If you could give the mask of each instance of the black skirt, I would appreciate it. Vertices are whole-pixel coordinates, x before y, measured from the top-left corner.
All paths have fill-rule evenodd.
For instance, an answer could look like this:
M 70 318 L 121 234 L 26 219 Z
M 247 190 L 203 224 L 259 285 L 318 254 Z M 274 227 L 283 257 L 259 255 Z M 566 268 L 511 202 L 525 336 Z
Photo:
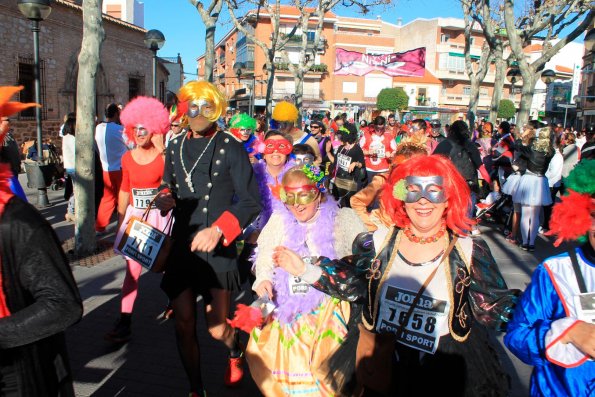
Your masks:
M 167 295 L 170 300 L 175 299 L 180 293 L 189 288 L 197 295 L 201 295 L 207 305 L 212 299 L 210 292 L 211 289 L 222 289 L 232 292 L 236 292 L 240 291 L 240 275 L 236 265 L 230 270 L 217 271 L 217 266 L 209 263 L 200 256 L 192 252 L 185 246 L 175 244 L 172 248 L 167 267 L 161 283 L 161 287 Z
M 490 341 L 486 329 L 478 323 L 474 323 L 469 337 L 463 342 L 455 341 L 450 334 L 441 337 L 438 350 L 434 355 L 428 354 L 421 354 L 417 350 L 398 344 L 396 350 L 398 359 L 394 367 L 394 395 L 403 396 L 415 395 L 420 396 L 431 396 L 442 395 L 468 397 L 492 397 L 507 396 L 510 388 L 510 377 L 503 369 L 497 352 Z

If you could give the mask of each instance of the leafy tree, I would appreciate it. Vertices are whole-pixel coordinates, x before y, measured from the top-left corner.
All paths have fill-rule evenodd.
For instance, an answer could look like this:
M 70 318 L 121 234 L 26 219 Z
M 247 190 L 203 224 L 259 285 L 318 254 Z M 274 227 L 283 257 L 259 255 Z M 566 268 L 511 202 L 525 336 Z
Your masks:
M 376 106 L 378 110 L 401 111 L 407 109 L 409 100 L 408 96 L 402 88 L 386 88 L 381 90 L 377 97 L 377 104 Z
M 505 119 L 507 120 L 513 118 L 516 112 L 516 109 L 514 104 L 511 100 L 507 99 L 502 99 L 499 104 L 498 113 L 498 118 Z

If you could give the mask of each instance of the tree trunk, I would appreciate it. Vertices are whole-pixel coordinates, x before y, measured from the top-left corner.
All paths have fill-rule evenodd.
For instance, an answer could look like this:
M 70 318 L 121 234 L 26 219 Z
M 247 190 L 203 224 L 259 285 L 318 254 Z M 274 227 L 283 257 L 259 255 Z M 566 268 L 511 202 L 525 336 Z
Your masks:
M 474 124 L 476 119 L 478 102 L 479 102 L 480 88 L 481 81 L 477 78 L 471 78 L 469 105 L 467 115 L 467 120 L 471 131 L 475 130 L 474 129 Z
M 77 82 L 76 130 L 75 151 L 75 174 L 74 189 L 76 208 L 75 237 L 75 255 L 82 256 L 92 254 L 96 248 L 95 224 L 94 141 L 95 113 L 96 105 L 96 75 L 100 59 L 101 46 L 104 39 L 104 32 L 102 23 L 101 0 L 84 0 L 83 5 L 83 36 L 80 54 L 78 58 L 79 66 Z
M 532 77 L 527 78 L 523 78 L 522 89 L 522 93 L 518 115 L 516 122 L 516 125 L 522 127 L 528 122 L 530 114 L 531 105 L 533 100 L 534 90 L 537 80 L 537 75 L 532 75 Z
M 272 108 L 273 100 L 273 87 L 274 83 L 275 73 L 274 57 L 275 53 L 271 50 L 269 53 L 269 58 L 270 62 L 266 65 L 268 77 L 266 95 L 266 121 L 268 124 L 271 118 L 273 107 Z
M 489 120 L 493 123 L 497 121 L 498 115 L 498 110 L 503 91 L 505 75 L 506 71 L 506 63 L 503 58 L 502 51 L 494 51 L 495 61 L 495 75 L 493 95 L 492 97 L 490 109 Z
M 206 30 L 205 43 L 205 67 L 204 80 L 213 83 L 213 73 L 215 61 L 215 29 L 216 31 L 215 23 L 205 21 Z
M 302 115 L 303 97 L 303 88 L 304 84 L 303 82 L 304 76 L 304 72 L 299 65 L 294 77 L 295 87 L 295 105 L 298 110 L 298 118 L 296 122 L 296 127 L 302 130 L 302 118 L 301 113 Z

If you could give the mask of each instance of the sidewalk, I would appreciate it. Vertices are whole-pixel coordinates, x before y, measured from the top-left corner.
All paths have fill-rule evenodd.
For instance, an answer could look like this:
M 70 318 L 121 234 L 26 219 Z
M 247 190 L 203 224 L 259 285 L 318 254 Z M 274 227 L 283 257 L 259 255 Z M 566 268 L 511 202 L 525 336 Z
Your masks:
M 141 276 L 138 296 L 132 321 L 133 338 L 129 343 L 122 345 L 113 345 L 103 340 L 103 335 L 112 328 L 119 313 L 119 295 L 124 273 L 125 261 L 120 257 L 113 257 L 91 267 L 73 266 L 73 272 L 84 301 L 84 318 L 67 331 L 67 340 L 77 396 L 141 396 L 178 397 L 187 396 L 189 387 L 177 352 L 172 320 L 165 321 L 159 318 L 167 303 L 167 299 L 159 287 L 161 275 L 146 272 Z M 525 252 L 507 243 L 499 231 L 490 227 L 482 227 L 483 237 L 488 243 L 509 287 L 524 290 L 532 272 L 540 261 L 557 252 L 550 243 L 539 236 L 535 253 Z M 246 365 L 246 374 L 242 386 L 237 389 L 226 389 L 223 384 L 227 350 L 209 336 L 204 325 L 204 318 L 199 313 L 198 328 L 203 367 L 203 376 L 210 397 L 257 397 L 261 395 L 251 379 Z M 503 335 L 498 335 L 499 351 L 513 382 L 511 397 L 527 396 L 531 367 L 525 365 L 507 352 L 501 343 Z M 64 222 L 66 203 L 62 198 L 63 190 L 47 192 L 53 206 L 40 211 L 53 226 L 62 241 L 74 236 L 73 224 Z M 21 174 L 21 182 L 32 202 L 36 200 L 36 192 L 26 188 L 26 182 Z M 199 301 L 198 311 L 203 311 Z

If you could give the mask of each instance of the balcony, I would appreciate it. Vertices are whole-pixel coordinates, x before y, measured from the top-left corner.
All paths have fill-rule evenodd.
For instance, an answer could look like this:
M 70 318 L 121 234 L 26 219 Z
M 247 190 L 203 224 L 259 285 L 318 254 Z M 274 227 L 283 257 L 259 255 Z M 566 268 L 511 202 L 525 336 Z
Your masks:
M 295 34 L 289 38 L 287 43 L 287 47 L 301 47 L 303 35 L 301 34 Z M 327 45 L 327 41 L 325 37 L 321 36 L 320 37 L 317 50 L 319 53 L 323 53 Z M 307 38 L 307 48 L 310 49 L 314 47 L 314 41 L 313 37 L 309 36 Z M 280 35 L 280 39 L 285 39 L 288 35 L 281 33 Z M 271 38 L 272 40 L 272 35 Z
M 325 64 L 316 64 L 311 66 L 309 72 L 315 73 L 319 73 L 323 74 L 328 72 L 328 66 Z M 288 63 L 278 62 L 280 63 L 275 63 L 275 66 L 276 70 L 281 71 L 289 71 L 289 65 Z M 297 66 L 297 63 L 293 65 Z
M 302 98 L 304 100 L 317 100 L 321 101 L 324 100 L 324 94 L 321 90 L 317 89 L 309 89 L 304 87 Z M 273 98 L 277 100 L 281 100 L 286 98 L 291 98 L 292 95 L 295 96 L 295 90 L 278 89 L 274 88 L 273 91 Z

